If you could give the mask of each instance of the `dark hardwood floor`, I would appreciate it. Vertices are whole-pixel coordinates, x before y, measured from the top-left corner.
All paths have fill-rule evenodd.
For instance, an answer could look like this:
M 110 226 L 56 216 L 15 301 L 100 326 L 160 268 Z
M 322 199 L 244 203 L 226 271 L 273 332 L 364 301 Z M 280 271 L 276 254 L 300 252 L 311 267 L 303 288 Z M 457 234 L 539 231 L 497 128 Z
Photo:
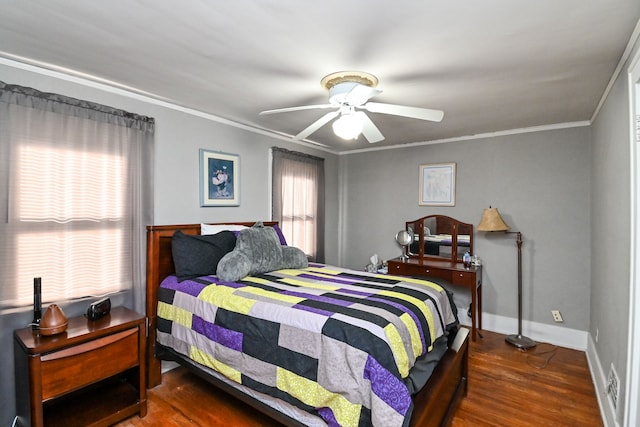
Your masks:
M 471 344 L 469 363 L 469 394 L 461 403 L 452 422 L 452 427 L 471 426 L 599 426 L 603 425 L 585 353 L 578 351 L 542 343 L 527 351 L 522 351 L 505 342 L 504 335 L 484 332 L 483 339 Z
M 471 426 L 603 426 L 585 354 L 582 352 L 541 343 L 525 353 L 506 343 L 503 335 L 484 331 L 484 338 L 472 343 L 469 362 L 469 393 L 462 401 L 452 422 L 452 427 Z M 280 425 L 220 392 L 196 376 L 189 373 L 181 367 L 163 375 L 163 384 L 148 392 L 148 415 L 144 418 L 133 417 L 116 425 L 121 427 L 176 426 L 246 426 L 280 427 Z

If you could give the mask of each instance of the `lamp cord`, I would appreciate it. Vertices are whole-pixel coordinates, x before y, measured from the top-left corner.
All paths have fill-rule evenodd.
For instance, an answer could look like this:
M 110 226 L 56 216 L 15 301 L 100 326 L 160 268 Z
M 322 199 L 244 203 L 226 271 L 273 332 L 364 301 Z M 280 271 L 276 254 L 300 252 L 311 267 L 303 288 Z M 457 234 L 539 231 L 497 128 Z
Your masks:
M 538 351 L 532 352 L 527 350 L 523 348 L 519 348 L 520 351 L 527 354 L 527 363 L 531 366 L 538 369 L 545 369 L 549 364 L 551 360 L 557 353 L 558 347 L 554 345 L 550 345 L 551 349 L 544 351 Z M 535 364 L 531 359 L 531 357 L 539 357 L 543 358 L 543 364 Z

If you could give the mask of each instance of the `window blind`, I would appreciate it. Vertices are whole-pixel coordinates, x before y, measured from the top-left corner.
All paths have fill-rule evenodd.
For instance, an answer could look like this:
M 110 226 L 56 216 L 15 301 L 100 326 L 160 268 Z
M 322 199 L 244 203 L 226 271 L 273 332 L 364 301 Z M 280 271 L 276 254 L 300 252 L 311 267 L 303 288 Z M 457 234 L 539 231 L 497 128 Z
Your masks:
M 54 94 L 45 94 L 32 89 L 0 83 L 0 142 L 2 158 L 0 165 L 0 199 L 5 217 L 1 227 L 3 238 L 0 244 L 0 302 L 4 308 L 29 305 L 33 299 L 33 277 L 42 277 L 43 303 L 92 296 L 100 296 L 124 290 L 133 290 L 137 300 L 136 306 L 143 307 L 145 226 L 151 223 L 152 189 L 151 184 L 153 119 Z

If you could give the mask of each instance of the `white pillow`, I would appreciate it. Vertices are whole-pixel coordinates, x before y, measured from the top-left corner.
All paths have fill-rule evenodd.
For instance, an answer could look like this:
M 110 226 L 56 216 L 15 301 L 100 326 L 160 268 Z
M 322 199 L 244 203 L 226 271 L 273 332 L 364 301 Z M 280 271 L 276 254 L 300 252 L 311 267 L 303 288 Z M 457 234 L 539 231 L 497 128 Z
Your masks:
M 216 234 L 222 231 L 238 231 L 249 228 L 249 227 L 243 225 L 229 224 L 213 224 L 215 225 L 201 223 L 201 235 L 207 235 Z

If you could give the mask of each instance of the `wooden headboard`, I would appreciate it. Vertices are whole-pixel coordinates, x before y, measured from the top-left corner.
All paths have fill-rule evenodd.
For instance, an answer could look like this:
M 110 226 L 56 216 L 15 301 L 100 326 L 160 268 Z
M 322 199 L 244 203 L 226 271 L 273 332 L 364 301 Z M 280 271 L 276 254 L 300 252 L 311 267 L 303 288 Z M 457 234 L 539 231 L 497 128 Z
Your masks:
M 201 224 L 166 225 L 159 225 L 147 226 L 146 303 L 146 315 L 148 323 L 147 352 L 147 386 L 151 388 L 161 383 L 161 361 L 155 357 L 158 290 L 161 283 L 166 277 L 175 273 L 175 269 L 172 256 L 171 243 L 173 234 L 180 229 L 184 234 L 197 235 L 201 234 Z M 256 222 L 227 222 L 223 223 L 210 223 L 214 225 L 236 225 L 253 226 Z M 264 226 L 272 226 L 278 223 L 273 221 L 264 221 Z

